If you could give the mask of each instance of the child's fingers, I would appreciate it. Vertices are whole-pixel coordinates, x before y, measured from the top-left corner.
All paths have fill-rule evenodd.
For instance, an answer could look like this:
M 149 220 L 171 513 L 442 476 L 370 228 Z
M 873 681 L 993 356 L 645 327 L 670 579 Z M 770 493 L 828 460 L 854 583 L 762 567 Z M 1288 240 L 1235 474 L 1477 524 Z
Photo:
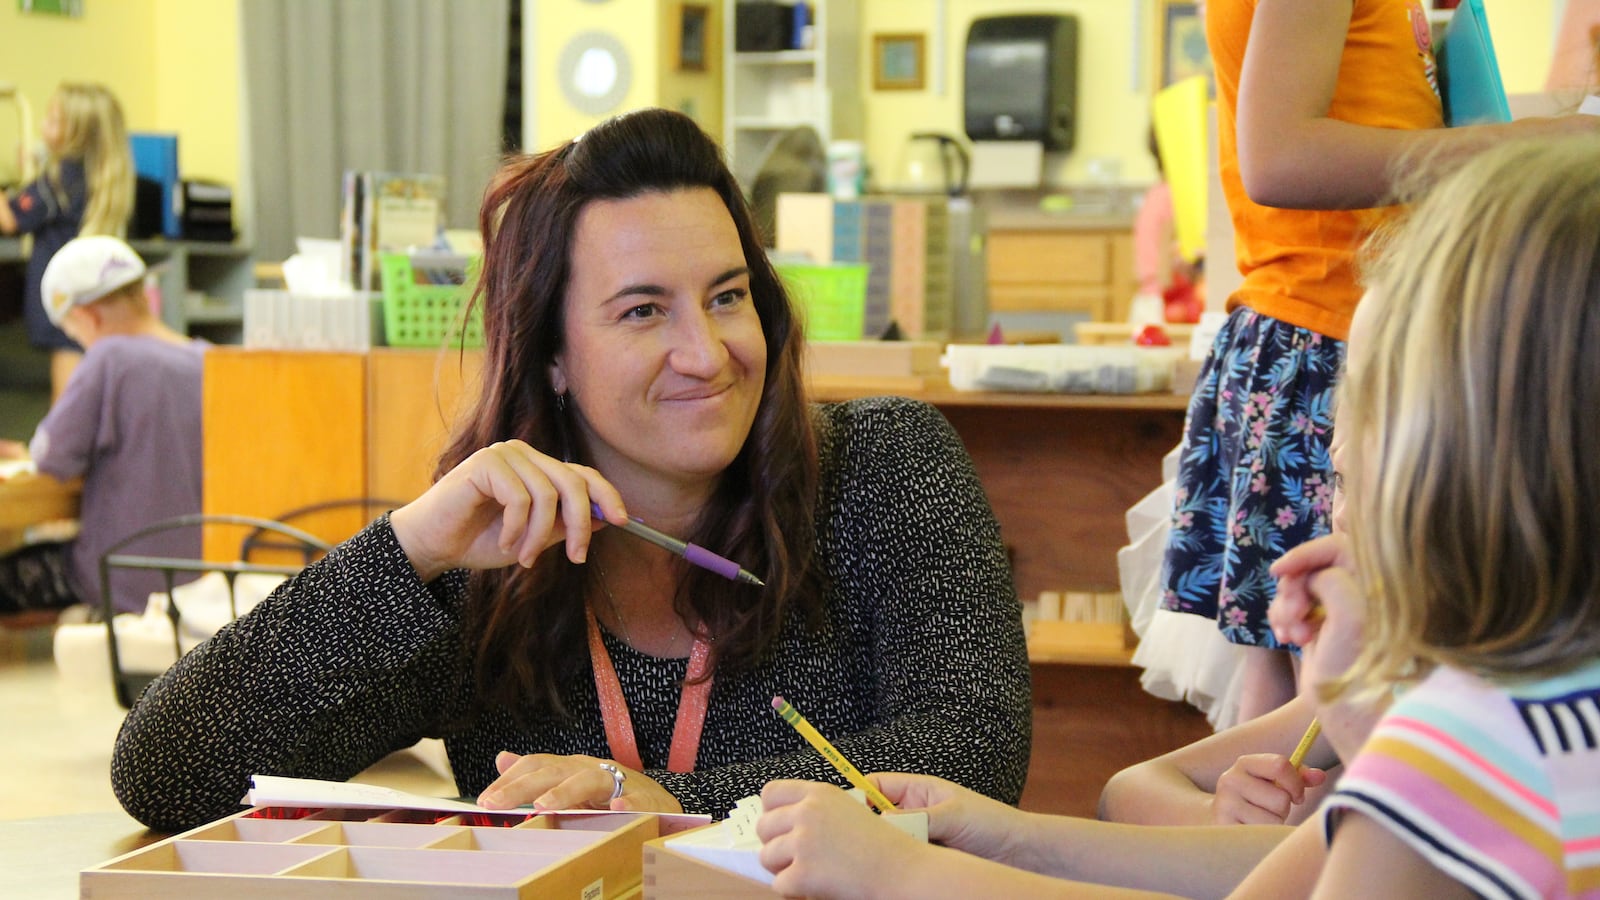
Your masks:
M 1353 560 L 1347 537 L 1341 534 L 1330 534 L 1306 542 L 1294 547 L 1273 563 L 1269 570 L 1270 574 L 1280 578 L 1295 575 L 1305 574 L 1334 565 L 1349 565 Z

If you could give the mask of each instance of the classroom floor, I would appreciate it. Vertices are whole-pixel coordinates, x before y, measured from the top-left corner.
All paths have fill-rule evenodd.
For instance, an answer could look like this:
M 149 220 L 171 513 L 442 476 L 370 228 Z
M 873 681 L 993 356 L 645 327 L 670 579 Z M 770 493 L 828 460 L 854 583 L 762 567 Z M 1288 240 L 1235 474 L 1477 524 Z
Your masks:
M 0 755 L 0 819 L 16 819 L 118 810 L 119 806 L 111 790 L 108 775 L 112 745 L 125 712 L 115 701 L 109 682 L 100 690 L 86 689 L 60 677 L 51 656 L 51 631 L 47 627 L 16 631 L 0 630 Z M 455 796 L 454 785 L 414 751 L 393 754 L 354 779 L 431 796 Z

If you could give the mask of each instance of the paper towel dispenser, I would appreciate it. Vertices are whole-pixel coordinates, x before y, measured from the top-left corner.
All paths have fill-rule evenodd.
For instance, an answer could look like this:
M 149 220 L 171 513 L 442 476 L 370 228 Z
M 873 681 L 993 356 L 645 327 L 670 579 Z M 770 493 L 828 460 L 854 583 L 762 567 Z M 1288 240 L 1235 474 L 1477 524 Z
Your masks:
M 1040 142 L 1051 151 L 1070 151 L 1074 141 L 1077 103 L 1078 23 L 1073 15 L 1005 15 L 976 18 L 968 30 L 965 53 L 964 90 L 964 120 L 966 134 L 973 140 L 1012 140 Z

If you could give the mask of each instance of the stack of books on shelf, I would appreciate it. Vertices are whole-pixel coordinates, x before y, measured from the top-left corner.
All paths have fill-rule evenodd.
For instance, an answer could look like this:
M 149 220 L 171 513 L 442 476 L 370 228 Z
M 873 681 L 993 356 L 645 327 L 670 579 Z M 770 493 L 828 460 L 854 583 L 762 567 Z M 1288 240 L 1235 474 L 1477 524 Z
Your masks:
M 341 221 L 341 278 L 355 291 L 381 291 L 380 254 L 436 246 L 443 224 L 445 179 L 440 175 L 347 171 L 344 176 Z

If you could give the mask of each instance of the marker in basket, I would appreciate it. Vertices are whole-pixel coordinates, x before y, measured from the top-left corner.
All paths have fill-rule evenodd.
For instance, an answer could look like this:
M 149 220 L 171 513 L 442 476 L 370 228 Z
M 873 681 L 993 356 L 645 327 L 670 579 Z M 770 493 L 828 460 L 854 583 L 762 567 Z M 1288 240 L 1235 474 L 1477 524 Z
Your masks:
M 637 518 L 630 517 L 628 523 L 613 526 L 667 550 L 681 557 L 691 564 L 707 569 L 728 579 L 761 587 L 765 586 L 764 581 L 736 563 L 695 544 L 682 541 L 649 527 Z M 604 515 L 597 503 L 591 502 L 592 516 L 605 521 Z
M 897 812 L 896 806 L 869 781 L 791 705 L 780 696 L 774 696 L 772 706 L 777 713 L 797 731 L 854 786 L 862 790 L 872 804 L 884 813 Z

